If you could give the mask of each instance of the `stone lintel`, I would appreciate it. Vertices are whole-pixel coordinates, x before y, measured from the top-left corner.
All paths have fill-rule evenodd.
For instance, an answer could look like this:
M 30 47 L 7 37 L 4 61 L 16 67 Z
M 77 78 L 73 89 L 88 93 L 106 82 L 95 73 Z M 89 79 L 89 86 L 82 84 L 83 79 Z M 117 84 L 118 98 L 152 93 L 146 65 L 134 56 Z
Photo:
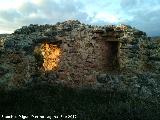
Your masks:
M 103 30 L 99 29 L 95 30 L 93 30 L 92 33 L 103 34 L 105 32 Z

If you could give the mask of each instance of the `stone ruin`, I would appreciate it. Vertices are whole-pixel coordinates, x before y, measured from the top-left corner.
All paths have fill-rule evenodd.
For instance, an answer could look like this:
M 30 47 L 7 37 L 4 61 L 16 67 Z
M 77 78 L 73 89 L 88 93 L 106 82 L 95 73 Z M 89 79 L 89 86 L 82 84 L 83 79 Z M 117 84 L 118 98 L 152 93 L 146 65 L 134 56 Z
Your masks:
M 99 84 L 103 84 L 112 78 L 120 81 L 122 76 L 130 75 L 136 73 L 140 73 L 149 71 L 153 71 L 157 75 L 160 70 L 159 68 L 154 68 L 158 65 L 153 65 L 154 60 L 150 61 L 148 53 L 151 39 L 147 37 L 146 33 L 126 25 L 122 25 L 116 26 L 112 25 L 102 26 L 95 26 L 87 25 L 83 24 L 76 20 L 70 20 L 64 22 L 53 25 L 34 25 L 24 26 L 13 33 L 5 36 L 1 36 L 0 67 L 0 82 L 2 86 L 13 87 L 20 87 L 29 83 L 48 82 L 52 84 L 59 83 L 66 84 L 70 86 L 87 86 L 85 85 L 93 86 Z M 112 77 L 114 76 L 119 76 L 118 77 Z

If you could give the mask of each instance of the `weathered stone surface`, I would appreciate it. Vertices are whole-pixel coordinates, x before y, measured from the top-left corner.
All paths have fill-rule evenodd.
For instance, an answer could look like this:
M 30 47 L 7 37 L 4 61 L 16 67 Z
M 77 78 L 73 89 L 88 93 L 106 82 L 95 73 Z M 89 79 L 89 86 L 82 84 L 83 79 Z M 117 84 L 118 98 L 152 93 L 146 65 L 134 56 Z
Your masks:
M 97 80 L 101 85 L 98 86 L 101 87 L 103 86 L 103 89 L 106 89 L 112 91 L 116 90 L 119 91 L 128 91 L 136 96 L 142 97 L 143 98 L 147 98 L 153 95 L 158 94 L 159 94 L 159 88 L 160 86 L 158 81 L 160 77 L 159 75 L 155 75 L 146 73 L 142 74 L 137 74 L 134 73 L 130 74 L 123 74 L 119 75 L 113 74 L 101 74 L 97 76 Z
M 8 72 L 10 71 L 2 67 L 0 67 L 0 78 Z

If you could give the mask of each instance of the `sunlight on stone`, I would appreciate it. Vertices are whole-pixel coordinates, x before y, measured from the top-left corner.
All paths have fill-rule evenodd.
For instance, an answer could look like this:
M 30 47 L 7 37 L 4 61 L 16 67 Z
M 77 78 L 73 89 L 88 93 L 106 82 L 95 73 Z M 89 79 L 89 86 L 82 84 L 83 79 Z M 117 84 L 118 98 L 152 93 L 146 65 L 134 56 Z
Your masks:
M 45 43 L 43 44 L 42 44 L 40 48 L 41 50 L 41 54 L 42 54 L 44 58 L 44 62 L 43 65 L 45 71 L 48 71 L 57 69 L 59 61 L 60 61 L 61 50 L 58 46 L 57 48 L 57 45 L 49 44 Z

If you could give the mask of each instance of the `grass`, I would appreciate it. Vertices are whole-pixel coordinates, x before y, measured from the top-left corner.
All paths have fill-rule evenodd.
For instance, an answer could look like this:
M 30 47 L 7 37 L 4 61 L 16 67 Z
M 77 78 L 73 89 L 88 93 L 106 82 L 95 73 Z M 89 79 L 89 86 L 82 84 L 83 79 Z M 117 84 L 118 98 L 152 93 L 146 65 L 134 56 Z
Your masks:
M 137 97 L 132 96 L 126 92 L 112 92 L 99 90 L 87 89 L 81 89 L 70 88 L 58 85 L 57 86 L 45 85 L 35 85 L 25 89 L 17 89 L 4 92 L 0 92 L 0 114 L 15 115 L 32 115 L 30 114 L 37 115 L 52 115 L 50 116 L 59 115 L 76 115 L 78 120 L 158 120 L 160 116 L 160 106 L 158 102 L 152 102 L 147 100 L 143 100 Z

